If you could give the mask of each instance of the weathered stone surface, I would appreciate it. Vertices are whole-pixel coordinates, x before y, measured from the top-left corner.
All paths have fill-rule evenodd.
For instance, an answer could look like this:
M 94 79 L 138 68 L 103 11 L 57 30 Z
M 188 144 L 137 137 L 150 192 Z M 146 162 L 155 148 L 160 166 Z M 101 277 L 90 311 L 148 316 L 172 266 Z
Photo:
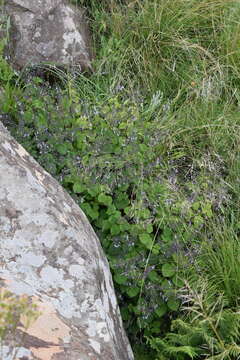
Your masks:
M 10 21 L 11 25 L 7 53 L 11 62 L 15 69 L 19 70 L 29 65 L 38 65 L 45 62 L 61 66 L 67 66 L 76 67 L 80 70 L 84 70 L 91 69 L 91 50 L 89 30 L 82 10 L 71 5 L 66 0 L 5 0 L 4 12 L 10 16 Z
M 30 300 L 38 305 L 41 315 L 22 337 L 20 349 L 11 340 L 4 342 L 4 360 L 11 359 L 6 353 L 19 350 L 18 359 L 30 360 L 34 359 L 43 360 L 129 360 L 134 358 L 131 349 L 123 329 L 114 291 L 108 264 L 99 242 L 86 217 L 72 199 L 54 179 L 40 167 L 38 163 L 14 140 L 0 122 L 0 277 L 2 286 L 19 296 L 26 294 Z M 23 331 L 21 327 L 17 330 L 19 337 Z

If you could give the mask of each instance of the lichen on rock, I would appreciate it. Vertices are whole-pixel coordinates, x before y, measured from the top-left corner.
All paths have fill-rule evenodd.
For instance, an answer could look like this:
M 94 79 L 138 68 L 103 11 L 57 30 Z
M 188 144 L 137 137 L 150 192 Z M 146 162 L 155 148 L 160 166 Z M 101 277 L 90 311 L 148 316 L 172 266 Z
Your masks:
M 108 359 L 113 360 L 130 360 L 134 358 L 123 328 L 120 314 L 115 295 L 109 267 L 99 241 L 84 214 L 72 199 L 52 177 L 14 140 L 0 122 L 0 276 L 2 280 L 2 285 L 16 295 L 28 295 L 29 300 L 37 303 L 42 313 L 40 317 L 24 336 L 23 347 L 31 351 L 31 356 L 27 359 L 58 360 L 79 360 L 79 355 L 82 360 Z

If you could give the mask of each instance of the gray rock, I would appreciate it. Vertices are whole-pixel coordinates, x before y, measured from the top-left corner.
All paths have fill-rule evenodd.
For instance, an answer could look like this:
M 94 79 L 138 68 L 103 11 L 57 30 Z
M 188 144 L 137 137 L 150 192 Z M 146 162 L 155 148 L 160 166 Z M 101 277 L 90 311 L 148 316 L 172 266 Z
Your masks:
M 1 11 L 1 0 L 0 1 L 0 41 L 1 41 L 7 38 L 7 24 L 8 18 L 7 14 L 3 11 Z M 3 7 L 2 8 L 3 10 Z
M 18 341 L 14 342 L 5 337 L 3 345 L 4 360 L 10 359 L 9 353 L 22 354 L 16 358 L 47 360 L 129 360 L 134 358 L 124 331 L 115 295 L 111 276 L 108 264 L 99 242 L 85 215 L 58 183 L 14 140 L 0 122 L 0 281 L 0 285 L 16 295 L 25 295 L 38 306 L 42 314 L 25 332 L 21 338 L 21 348 Z M 23 328 L 18 329 L 15 334 L 16 338 L 23 333 Z
M 5 0 L 4 12 L 11 18 L 11 26 L 9 36 L 9 42 L 7 52 L 9 59 L 15 69 L 20 70 L 29 65 L 38 65 L 44 63 L 49 63 L 53 65 L 68 67 L 76 67 L 81 71 L 92 69 L 91 64 L 92 57 L 89 30 L 83 11 L 63 0 Z

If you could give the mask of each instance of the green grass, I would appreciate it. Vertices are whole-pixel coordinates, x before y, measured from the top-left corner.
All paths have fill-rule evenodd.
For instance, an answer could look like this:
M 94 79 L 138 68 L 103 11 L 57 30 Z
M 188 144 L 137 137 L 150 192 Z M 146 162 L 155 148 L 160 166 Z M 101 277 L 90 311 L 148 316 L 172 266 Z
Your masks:
M 237 255 L 240 220 L 239 216 L 240 126 L 239 104 L 240 96 L 240 47 L 240 5 L 238 1 L 222 0 L 147 0 L 71 1 L 86 7 L 93 35 L 93 42 L 96 55 L 94 62 L 95 71 L 92 75 L 68 74 L 51 69 L 60 80 L 56 86 L 36 77 L 32 79 L 25 74 L 15 74 L 2 57 L 0 61 L 0 87 L 4 90 L 1 96 L 1 118 L 12 133 L 39 162 L 48 171 L 59 180 L 87 215 L 98 235 L 109 261 L 126 330 L 136 353 L 136 359 L 160 359 L 156 344 L 157 339 L 166 339 L 172 326 L 182 333 L 184 312 L 180 306 L 182 280 L 188 278 L 186 271 L 192 263 L 202 268 L 201 274 L 194 268 L 195 280 L 193 291 L 198 291 L 201 281 L 206 285 L 206 296 L 215 288 L 228 300 L 227 311 L 234 312 L 239 304 L 239 263 Z M 172 357 L 180 360 L 191 359 L 190 348 Z M 153 339 L 151 353 L 145 337 Z M 197 349 L 198 359 L 205 359 L 203 353 Z M 205 328 L 194 323 L 195 331 Z M 43 93 L 49 99 L 43 102 Z
M 111 79 L 112 85 L 121 85 L 138 91 L 145 96 L 161 90 L 166 99 L 182 95 L 186 100 L 186 96 L 191 90 L 191 83 L 196 83 L 199 93 L 204 90 L 206 82 L 215 80 L 218 87 L 215 91 L 222 91 L 221 87 L 225 88 L 229 86 L 221 81 L 227 71 L 235 73 L 239 63 L 239 51 L 236 45 L 239 41 L 238 28 L 239 4 L 235 1 L 217 0 L 213 1 L 157 0 L 150 1 L 128 1 L 128 6 L 112 5 L 108 11 L 99 13 L 99 7 L 95 7 L 96 15 L 93 27 L 98 37 L 97 42 L 100 46 L 98 70 L 108 74 L 115 74 Z
M 185 271 L 185 285 L 177 292 L 182 301 L 181 316 L 172 321 L 171 332 L 167 333 L 164 338 L 156 337 L 147 338 L 153 348 L 157 350 L 159 359 L 226 359 L 230 360 L 239 358 L 240 350 L 240 332 L 239 295 L 240 288 L 239 261 L 240 245 L 234 222 L 234 218 L 228 223 L 220 223 L 212 229 L 212 234 L 208 233 L 205 240 L 202 244 L 201 252 L 195 259 L 194 263 Z
M 209 282 L 215 285 L 221 293 L 225 296 L 228 306 L 238 309 L 240 304 L 240 260 L 239 256 L 240 252 L 240 244 L 237 230 L 239 227 L 239 223 L 235 224 L 231 224 L 227 228 L 226 225 L 222 228 L 220 224 L 218 228 L 214 229 L 214 237 L 204 244 L 202 252 L 202 255 L 198 261 L 199 266 L 209 279 Z

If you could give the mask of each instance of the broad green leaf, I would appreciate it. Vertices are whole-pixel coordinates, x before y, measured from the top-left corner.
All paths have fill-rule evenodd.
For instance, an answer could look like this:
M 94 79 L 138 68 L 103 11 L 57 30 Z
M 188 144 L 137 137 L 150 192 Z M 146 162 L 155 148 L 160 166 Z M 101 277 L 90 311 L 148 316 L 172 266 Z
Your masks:
M 141 314 L 141 310 L 139 306 L 133 306 L 131 307 L 133 312 L 137 315 L 140 315 Z
M 130 315 L 127 307 L 125 307 L 121 309 L 121 315 L 122 319 L 126 321 L 127 320 L 128 320 Z
M 95 209 L 91 209 L 91 213 L 90 211 L 89 216 L 90 216 L 92 220 L 96 220 L 99 216 L 99 212 Z
M 60 144 L 56 145 L 56 150 L 62 155 L 66 155 L 68 151 L 68 149 L 67 144 Z
M 149 272 L 148 277 L 152 282 L 159 282 L 162 278 L 163 277 L 159 276 L 157 272 L 153 270 L 154 271 Z
M 197 211 L 200 207 L 200 203 L 201 202 L 197 201 L 193 203 L 192 208 Z
M 144 153 L 146 153 L 148 150 L 148 148 L 146 144 L 139 144 L 140 151 Z
M 153 232 L 153 228 L 152 224 L 148 224 L 146 227 L 147 234 L 148 232 L 149 234 Z
M 160 305 L 155 311 L 155 312 L 159 318 L 160 317 L 161 317 L 166 314 L 166 313 L 168 309 L 167 305 L 164 303 Z
M 152 253 L 155 255 L 158 255 L 160 251 L 161 247 L 159 244 L 155 244 L 152 249 Z
M 107 195 L 103 193 L 101 193 L 98 197 L 98 201 L 106 206 L 107 206 L 111 205 L 112 201 L 112 197 Z
M 108 220 L 109 219 L 105 220 L 102 220 L 102 230 L 105 231 L 110 229 L 112 225 Z
M 117 224 L 111 226 L 111 230 L 110 230 L 112 235 L 118 235 L 121 231 L 121 229 L 119 225 Z
M 138 295 L 139 291 L 140 291 L 138 287 L 131 287 L 129 288 L 128 288 L 126 292 L 127 292 L 127 295 L 131 298 L 132 298 Z
M 107 208 L 106 214 L 111 215 L 115 214 L 117 210 L 116 209 L 115 205 L 113 204 L 112 204 L 108 206 L 108 210 Z
M 76 182 L 75 184 L 74 182 L 73 189 L 74 193 L 83 193 L 86 189 L 84 185 L 78 182 Z
M 198 215 L 196 217 L 195 215 L 193 222 L 194 220 L 194 225 L 198 227 L 199 226 L 203 224 L 204 222 L 204 220 L 202 216 Z
M 98 210 L 96 208 L 92 208 L 89 203 L 82 203 L 81 206 L 82 210 L 86 213 L 86 215 L 92 219 L 92 220 L 96 220 L 98 218 L 99 214 Z
M 100 186 L 96 185 L 91 187 L 86 191 L 93 197 L 95 197 L 99 194 L 100 190 Z
M 175 274 L 176 268 L 176 266 L 175 265 L 170 263 L 167 263 L 163 265 L 162 268 L 162 273 L 164 277 L 171 277 Z
M 128 126 L 129 125 L 125 122 L 123 122 L 119 124 L 119 129 L 121 129 L 122 130 L 127 128 Z
M 144 234 L 140 234 L 139 237 L 140 242 L 148 249 L 150 250 L 152 248 L 153 242 L 152 238 L 151 237 L 148 233 L 142 233 Z
M 125 184 L 123 185 L 119 185 L 118 187 L 118 191 L 122 192 L 126 192 L 129 186 L 129 184 Z
M 144 209 L 140 209 L 138 215 L 139 217 L 143 219 L 147 219 L 150 218 L 151 214 L 148 208 L 147 210 L 146 208 Z
M 174 284 L 175 285 L 180 288 L 181 287 L 185 286 L 184 285 L 184 281 L 183 280 L 179 278 L 177 274 L 176 274 L 172 277 L 171 281 L 172 280 Z
M 164 242 L 170 242 L 172 239 L 172 233 L 171 229 L 167 228 L 164 228 L 163 235 L 162 233 L 161 237 Z
M 91 210 L 91 207 L 89 203 L 84 202 L 84 203 L 81 204 L 81 208 L 88 216 L 88 212 L 92 211 Z
M 174 298 L 170 298 L 167 302 L 167 305 L 169 309 L 173 311 L 177 311 L 178 310 L 180 305 L 180 301 L 178 299 Z
M 159 334 L 162 328 L 162 325 L 161 320 L 160 322 L 158 318 L 157 321 L 155 321 L 151 322 L 150 329 L 151 329 L 151 333 Z
M 114 275 L 114 280 L 117 284 L 122 285 L 127 283 L 128 278 L 124 275 L 123 275 L 118 274 Z
M 204 215 L 205 215 L 209 218 L 211 218 L 213 215 L 212 209 L 212 205 L 211 202 L 207 201 L 209 202 L 207 202 L 203 204 L 202 204 L 201 208 L 202 206 L 202 211 Z
M 161 284 L 161 286 L 164 292 L 166 293 L 172 290 L 172 286 L 170 281 L 167 279 L 165 279 Z
M 75 142 L 75 147 L 80 150 L 84 150 L 86 146 L 85 141 L 86 140 L 85 135 L 82 134 L 78 134 L 76 139 Z
M 91 128 L 91 123 L 87 118 L 86 116 L 82 116 L 77 118 L 74 120 L 75 125 L 76 125 L 82 128 L 83 129 Z
M 127 194 L 120 192 L 115 201 L 114 202 L 115 206 L 116 204 L 117 209 L 122 209 L 126 208 L 129 204 L 129 200 Z
M 131 212 L 133 212 L 133 210 L 131 206 L 129 206 L 125 208 L 124 211 L 126 215 L 130 215 Z

